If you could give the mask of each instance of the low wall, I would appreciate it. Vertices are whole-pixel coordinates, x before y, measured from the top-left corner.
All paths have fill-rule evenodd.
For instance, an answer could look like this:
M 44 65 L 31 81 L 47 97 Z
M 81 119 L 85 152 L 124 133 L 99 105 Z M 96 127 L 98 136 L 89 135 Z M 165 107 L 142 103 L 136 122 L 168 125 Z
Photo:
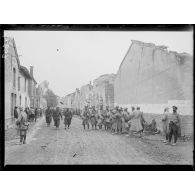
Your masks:
M 181 134 L 184 135 L 188 135 L 192 136 L 194 131 L 194 129 L 193 122 L 194 124 L 193 117 L 193 103 L 192 101 L 184 100 L 169 100 L 167 104 L 116 104 L 115 102 L 115 106 L 123 107 L 124 109 L 126 106 L 131 113 L 131 108 L 133 105 L 136 109 L 137 106 L 139 106 L 141 111 L 144 113 L 144 117 L 147 122 L 151 122 L 153 118 L 154 119 L 156 120 L 158 129 L 161 130 L 162 130 L 162 121 L 161 121 L 164 108 L 169 107 L 169 111 L 171 114 L 172 110 L 172 106 L 174 105 L 178 107 L 178 113 L 180 114 L 181 118 Z
M 183 135 L 192 136 L 194 131 L 193 120 L 193 116 L 187 115 L 180 115 L 181 119 L 181 135 Z M 157 128 L 162 132 L 162 123 L 161 118 L 162 120 L 162 114 L 158 114 L 144 113 L 144 115 L 143 115 L 145 120 L 149 123 L 153 120 L 151 119 L 155 119 L 157 124 Z

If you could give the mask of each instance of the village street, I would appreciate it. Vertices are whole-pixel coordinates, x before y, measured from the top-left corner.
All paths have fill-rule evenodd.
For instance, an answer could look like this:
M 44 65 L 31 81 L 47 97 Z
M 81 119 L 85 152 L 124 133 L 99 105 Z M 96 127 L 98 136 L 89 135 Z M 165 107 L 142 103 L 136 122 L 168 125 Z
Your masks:
M 111 133 L 104 130 L 83 130 L 80 118 L 73 117 L 71 128 L 65 131 L 62 121 L 61 122 L 60 129 L 56 130 L 52 123 L 50 127 L 47 127 L 44 118 L 40 119 L 34 126 L 32 130 L 28 133 L 27 140 L 27 144 L 21 145 L 19 143 L 19 139 L 10 140 L 5 142 L 5 165 L 12 164 L 192 164 L 192 143 L 188 142 L 179 142 L 177 147 L 167 146 L 162 143 L 157 136 L 155 139 L 141 138 L 130 138 L 123 135 L 112 135 Z

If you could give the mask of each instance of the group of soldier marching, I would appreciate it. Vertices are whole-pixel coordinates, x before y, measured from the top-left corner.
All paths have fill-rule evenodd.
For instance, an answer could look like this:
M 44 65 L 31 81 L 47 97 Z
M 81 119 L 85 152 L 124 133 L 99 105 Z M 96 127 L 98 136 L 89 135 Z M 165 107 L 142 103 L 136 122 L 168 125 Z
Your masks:
M 130 112 L 127 111 L 129 109 L 116 106 L 115 108 L 111 109 L 107 106 L 104 110 L 102 105 L 98 110 L 95 106 L 91 107 L 85 106 L 80 116 L 82 120 L 83 130 L 91 128 L 97 130 L 107 130 L 114 134 L 122 134 L 123 132 L 127 133 L 126 136 L 131 136 L 135 134 L 142 136 L 143 131 L 148 129 L 153 132 L 158 133 L 158 128 L 157 130 L 155 118 L 152 121 L 149 125 L 145 120 L 143 116 L 143 112 L 140 111 L 140 107 L 132 107 Z M 180 122 L 180 118 L 177 112 L 177 107 L 173 105 L 173 113 L 168 113 L 167 109 L 166 107 L 165 112 L 162 119 L 163 127 L 163 133 L 167 139 L 163 142 L 166 144 L 170 144 L 171 142 L 172 135 L 174 135 L 174 143 L 171 145 L 176 145 L 177 139 L 179 135 Z M 53 117 L 54 125 L 58 130 L 60 123 L 60 119 L 62 120 L 64 115 L 64 121 L 65 129 L 67 128 L 69 129 L 73 115 L 71 109 L 65 108 L 62 112 L 59 107 L 53 108 L 48 107 L 45 112 L 47 126 L 48 125 L 49 127 Z
M 59 107 L 53 108 L 47 107 L 46 112 L 45 110 L 45 114 L 47 126 L 50 126 L 51 121 L 52 123 L 52 119 L 53 117 L 54 125 L 58 130 L 60 123 L 60 119 L 63 120 L 63 115 L 64 117 L 64 121 L 65 129 L 67 128 L 69 129 L 71 123 L 72 117 L 72 112 L 67 108 L 62 111 L 61 111 Z
M 92 129 L 104 129 L 109 131 L 113 134 L 121 134 L 124 132 L 128 134 L 125 136 L 131 136 L 134 134 L 138 134 L 142 135 L 143 131 L 149 129 L 153 131 L 157 131 L 156 125 L 156 121 L 153 119 L 151 124 L 148 124 L 145 120 L 143 116 L 143 112 L 140 111 L 140 107 L 133 107 L 130 113 L 127 108 L 122 108 L 117 106 L 113 109 L 109 109 L 108 105 L 104 110 L 102 105 L 98 110 L 94 107 L 96 106 L 91 107 L 85 106 L 80 116 L 82 120 L 82 124 L 84 129 L 89 129 L 91 124 Z M 172 135 L 174 136 L 174 141 L 172 145 L 176 145 L 177 140 L 181 133 L 181 120 L 179 115 L 177 112 L 177 107 L 173 105 L 173 113 L 169 113 L 169 109 L 165 108 L 162 119 L 163 128 L 163 132 L 165 139 L 163 142 L 167 145 L 171 145 Z M 60 120 L 64 120 L 65 129 L 69 129 L 73 115 L 71 110 L 68 107 L 62 110 L 58 107 L 54 108 L 47 107 L 45 111 L 45 115 L 47 126 L 50 126 L 53 117 L 54 125 L 58 130 L 60 125 Z M 25 144 L 26 140 L 26 133 L 29 125 L 28 120 L 27 113 L 21 107 L 19 114 L 16 124 L 20 130 L 20 142 Z

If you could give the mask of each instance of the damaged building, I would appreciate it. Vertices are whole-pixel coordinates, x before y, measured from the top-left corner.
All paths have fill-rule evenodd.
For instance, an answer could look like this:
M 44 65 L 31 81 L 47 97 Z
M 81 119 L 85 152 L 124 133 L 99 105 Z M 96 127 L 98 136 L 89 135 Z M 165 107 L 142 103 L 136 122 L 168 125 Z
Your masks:
M 106 74 L 99 77 L 93 81 L 93 104 L 95 107 L 99 107 L 101 105 L 105 108 L 106 106 L 110 106 L 108 107 L 113 108 L 114 106 L 114 86 L 115 74 Z
M 144 113 L 145 118 L 149 121 L 153 118 L 156 119 L 160 129 L 161 129 L 161 115 L 167 105 L 170 109 L 174 105 L 178 106 L 178 111 L 182 117 L 182 134 L 191 134 L 193 131 L 193 100 L 193 74 L 192 76 L 193 68 L 193 60 L 192 56 L 186 53 L 179 53 L 171 51 L 168 51 L 166 46 L 156 46 L 155 44 L 138 41 L 133 40 L 131 45 L 126 54 L 120 66 L 116 76 L 114 88 L 115 105 L 126 107 L 131 111 L 131 106 L 137 106 L 139 105 Z
M 111 108 L 115 107 L 114 106 L 114 86 L 115 74 L 104 74 L 106 75 L 102 75 L 93 81 L 93 85 L 91 82 L 88 84 L 84 85 L 79 89 L 78 87 L 75 92 L 71 94 L 65 96 L 65 103 L 66 107 L 72 108 L 75 110 L 83 110 L 85 106 L 91 107 L 94 106 L 98 109 L 102 106 L 104 107 L 108 106 Z

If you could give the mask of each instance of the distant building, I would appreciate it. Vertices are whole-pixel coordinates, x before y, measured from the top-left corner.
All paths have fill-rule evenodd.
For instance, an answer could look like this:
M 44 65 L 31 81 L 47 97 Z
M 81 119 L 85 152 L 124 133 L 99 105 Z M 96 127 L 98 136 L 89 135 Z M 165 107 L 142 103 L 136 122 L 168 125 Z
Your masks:
M 110 106 L 108 107 L 113 108 L 114 106 L 114 88 L 115 74 L 106 74 L 99 77 L 93 81 L 93 106 L 97 107 L 98 108 L 102 105 L 104 109 L 106 106 Z
M 86 85 L 85 85 L 80 88 L 80 108 L 81 110 L 84 109 L 85 106 L 92 106 L 92 101 L 93 91 L 93 87 L 91 83 L 90 83 Z
M 69 94 L 64 97 L 64 101 L 63 101 L 66 108 L 72 108 L 71 99 L 71 97 L 73 93 Z
M 114 106 L 114 86 L 115 74 L 106 74 L 99 77 L 93 81 L 93 86 L 90 81 L 90 83 L 81 87 L 79 91 L 78 87 L 75 92 L 65 96 L 65 105 L 70 108 L 72 108 L 75 110 L 83 110 L 85 106 L 91 107 L 94 106 L 98 109 L 102 106 L 104 107 L 108 106 L 111 108 L 115 107 Z
M 76 110 L 80 110 L 80 106 L 81 108 L 80 103 L 81 103 L 80 96 L 80 91 L 77 87 L 76 90 L 74 94 L 74 100 L 72 102 L 72 108 L 74 108 Z

